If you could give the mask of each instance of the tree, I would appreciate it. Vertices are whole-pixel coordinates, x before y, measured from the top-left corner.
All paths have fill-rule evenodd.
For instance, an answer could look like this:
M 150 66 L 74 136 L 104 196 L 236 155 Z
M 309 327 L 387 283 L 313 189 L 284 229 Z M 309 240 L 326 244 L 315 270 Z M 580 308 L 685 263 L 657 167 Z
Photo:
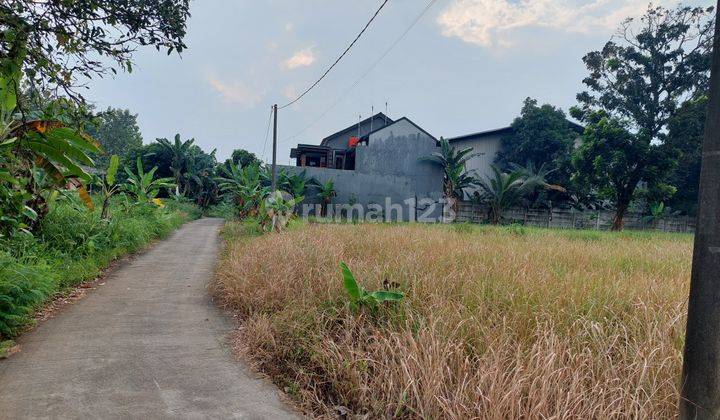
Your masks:
M 188 166 L 188 162 L 191 158 L 192 147 L 195 140 L 191 139 L 184 141 L 181 140 L 180 134 L 176 134 L 174 138 L 174 143 L 164 138 L 157 139 L 157 143 L 160 144 L 163 149 L 169 153 L 171 157 L 170 170 L 172 171 L 176 186 L 176 194 L 179 195 L 184 193 L 185 189 L 185 181 L 184 174 Z
M 536 99 L 526 98 L 519 117 L 515 118 L 511 126 L 512 132 L 502 137 L 501 142 L 502 147 L 496 158 L 496 162 L 502 169 L 509 170 L 513 164 L 530 164 L 534 167 L 551 166 L 556 169 L 547 175 L 550 182 L 568 186 L 572 170 L 570 162 L 575 140 L 579 137 L 582 129 L 568 120 L 564 112 L 560 109 L 548 104 L 538 106 Z
M 440 143 L 441 151 L 433 153 L 429 156 L 422 157 L 418 160 L 429 162 L 440 166 L 443 170 L 443 191 L 445 199 L 450 203 L 454 212 L 457 213 L 458 209 L 458 200 L 464 199 L 465 189 L 472 187 L 476 179 L 466 171 L 466 165 L 469 160 L 477 155 L 470 147 L 458 150 L 451 146 L 448 140 L 441 138 Z
M 621 26 L 617 38 L 608 42 L 601 51 L 590 52 L 582 59 L 591 74 L 582 81 L 590 89 L 577 95 L 580 106 L 572 109 L 571 113 L 575 118 L 596 126 L 588 133 L 588 129 L 582 139 L 587 143 L 575 161 L 580 168 L 593 169 L 590 174 L 578 173 L 589 181 L 598 181 L 597 187 L 605 190 L 606 195 L 612 196 L 617 206 L 613 229 L 622 229 L 624 216 L 640 182 L 645 182 L 650 189 L 665 181 L 673 167 L 667 163 L 669 149 L 658 147 L 665 142 L 665 132 L 669 121 L 677 111 L 678 104 L 706 90 L 708 77 L 713 29 L 713 8 L 685 7 L 669 10 L 659 6 L 650 6 L 638 23 L 632 19 L 625 20 Z M 605 156 L 594 166 L 589 150 L 595 150 Z M 606 150 L 611 143 L 622 147 L 612 153 Z M 612 175 L 613 179 L 599 177 L 601 173 Z M 609 193 L 607 189 L 620 189 Z M 612 136 L 604 139 L 603 134 Z
M 660 185 L 675 163 L 673 150 L 663 144 L 651 143 L 642 134 L 630 132 L 630 121 L 607 115 L 603 110 L 587 115 L 588 124 L 581 139 L 581 143 L 573 158 L 573 164 L 576 170 L 573 181 L 583 187 L 591 186 L 602 199 L 611 201 L 615 209 L 615 216 L 613 220 L 613 230 L 622 230 L 624 217 L 636 192 L 639 183 L 643 181 L 650 185 Z
M 0 5 L 0 58 L 16 59 L 21 57 L 30 83 L 36 85 L 48 85 L 55 89 L 60 89 L 73 98 L 81 100 L 82 96 L 77 94 L 80 75 L 88 78 L 105 75 L 110 69 L 114 74 L 118 68 L 132 71 L 132 54 L 138 46 L 150 45 L 159 50 L 164 48 L 170 55 L 173 51 L 182 52 L 186 47 L 183 41 L 186 32 L 186 20 L 189 16 L 189 0 L 119 0 L 53 1 L 19 0 L 5 0 Z
M 236 149 L 232 151 L 231 159 L 234 165 L 240 165 L 244 167 L 255 164 L 259 164 L 262 163 L 257 157 L 254 153 L 249 152 L 243 149 Z
M 670 179 L 670 183 L 676 187 L 677 191 L 670 199 L 669 204 L 672 208 L 688 214 L 695 215 L 697 211 L 701 157 L 702 139 L 707 108 L 708 97 L 704 95 L 698 98 L 690 100 L 684 103 L 670 120 L 668 126 L 668 133 L 665 141 L 668 146 L 674 148 L 678 153 L 678 164 Z
M 87 130 L 89 134 L 99 141 L 105 151 L 104 155 L 99 156 L 95 159 L 98 167 L 106 167 L 109 161 L 109 156 L 117 155 L 122 159 L 128 156 L 131 151 L 142 146 L 142 136 L 137 121 L 137 114 L 133 114 L 127 109 L 123 110 L 108 107 L 106 110 L 101 112 L 96 115 L 91 124 L 87 124 Z
M 502 220 L 503 213 L 510 207 L 517 204 L 521 198 L 531 192 L 541 184 L 540 178 L 534 177 L 528 177 L 524 171 L 520 170 L 515 170 L 509 173 L 503 172 L 495 165 L 491 165 L 492 175 L 488 176 L 484 179 L 477 180 L 477 184 L 480 188 L 480 192 L 476 193 L 476 199 L 481 203 L 488 205 L 489 209 L 488 214 L 490 220 L 492 224 L 499 224 Z M 546 182 L 542 179 L 542 183 Z

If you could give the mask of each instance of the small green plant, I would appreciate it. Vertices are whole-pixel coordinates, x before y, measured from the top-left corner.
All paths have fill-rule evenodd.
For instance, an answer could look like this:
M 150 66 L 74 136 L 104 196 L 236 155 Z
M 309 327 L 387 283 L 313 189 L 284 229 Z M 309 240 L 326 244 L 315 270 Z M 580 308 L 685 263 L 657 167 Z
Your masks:
M 368 291 L 359 285 L 354 275 L 345 263 L 341 261 L 340 265 L 343 276 L 344 286 L 350 298 L 350 307 L 353 311 L 357 311 L 361 308 L 365 307 L 372 311 L 376 310 L 381 303 L 386 302 L 398 302 L 404 297 L 403 293 L 388 290 Z
M 145 173 L 139 156 L 136 161 L 137 173 L 133 173 L 129 168 L 125 167 L 128 178 L 125 189 L 129 194 L 135 198 L 137 203 L 147 203 L 153 200 L 162 188 L 170 189 L 175 186 L 172 182 L 172 178 L 164 178 L 154 179 L 154 175 L 158 168 L 157 166 L 153 167 L 149 172 Z
M 316 196 L 321 200 L 323 205 L 321 208 L 321 217 L 325 217 L 328 213 L 328 209 L 331 203 L 333 198 L 337 196 L 337 192 L 334 186 L 334 182 L 330 180 L 324 183 L 321 183 L 316 180 L 312 183 L 319 191 Z
M 102 204 L 101 219 L 107 219 L 109 215 L 109 205 L 111 197 L 121 190 L 121 185 L 117 183 L 117 179 L 116 177 L 119 167 L 119 163 L 120 163 L 118 155 L 112 155 L 110 159 L 107 171 L 104 177 L 100 178 L 96 176 L 95 183 L 99 185 L 101 189 Z
M 293 198 L 279 190 L 272 193 L 261 203 L 260 212 L 260 223 L 264 228 L 268 228 L 273 231 L 280 232 L 285 228 L 294 214 L 295 205 L 303 200 L 303 196 Z

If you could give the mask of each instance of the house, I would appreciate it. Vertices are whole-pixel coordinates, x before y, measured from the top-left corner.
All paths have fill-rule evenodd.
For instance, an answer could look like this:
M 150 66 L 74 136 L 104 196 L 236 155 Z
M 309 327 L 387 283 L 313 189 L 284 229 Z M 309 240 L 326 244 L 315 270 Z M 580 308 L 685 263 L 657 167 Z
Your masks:
M 378 113 L 370 117 L 322 139 L 320 145 L 300 144 L 291 150 L 290 158 L 296 159 L 296 166 L 317 167 L 354 170 L 355 160 L 355 147 L 360 139 L 372 132 L 395 122 L 383 113 Z
M 284 166 L 280 168 L 290 173 L 306 172 L 307 177 L 312 177 L 321 182 L 333 181 L 338 195 L 333 202 L 357 204 L 361 206 L 380 205 L 385 212 L 400 207 L 399 214 L 390 215 L 390 220 L 413 220 L 416 214 L 425 212 L 432 204 L 442 199 L 442 169 L 438 166 L 420 159 L 439 150 L 438 139 L 406 117 L 394 120 L 381 113 L 369 118 L 326 137 L 318 145 L 300 144 L 291 150 L 291 157 L 296 159 L 296 166 Z M 318 203 L 318 199 L 312 195 L 306 198 L 305 203 Z M 441 205 L 436 213 L 434 206 L 430 213 L 437 214 L 441 212 Z

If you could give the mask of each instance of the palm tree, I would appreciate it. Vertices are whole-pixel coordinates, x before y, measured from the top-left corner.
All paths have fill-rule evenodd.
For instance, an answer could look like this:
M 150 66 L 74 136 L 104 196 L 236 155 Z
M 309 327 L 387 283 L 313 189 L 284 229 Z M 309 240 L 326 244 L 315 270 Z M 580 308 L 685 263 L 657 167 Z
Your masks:
M 552 201 L 548 196 L 547 191 L 554 191 L 566 194 L 567 190 L 562 186 L 548 183 L 547 179 L 549 175 L 556 171 L 556 169 L 551 169 L 544 163 L 537 167 L 529 160 L 525 166 L 511 163 L 510 168 L 514 171 L 519 172 L 524 175 L 526 181 L 534 184 L 535 188 L 532 188 L 521 200 L 526 211 L 530 208 L 543 206 L 550 209 L 552 208 Z
M 480 155 L 477 153 L 472 153 L 472 148 L 470 147 L 458 150 L 451 146 L 448 140 L 441 138 L 440 143 L 441 151 L 433 153 L 429 156 L 422 157 L 418 160 L 434 163 L 442 167 L 443 171 L 443 193 L 446 200 L 451 203 L 453 209 L 456 213 L 458 209 L 458 200 L 464 199 L 465 189 L 471 187 L 475 183 L 475 179 L 470 173 L 466 172 L 466 165 L 468 161 L 474 157 Z
M 180 134 L 176 134 L 174 138 L 174 144 L 164 138 L 157 139 L 158 143 L 171 154 L 171 164 L 170 169 L 172 172 L 175 179 L 176 187 L 176 196 L 185 192 L 185 186 L 183 174 L 187 169 L 189 161 L 191 157 L 192 149 L 195 139 L 190 139 L 183 142 L 181 139 Z
M 538 185 L 538 179 L 528 177 L 525 172 L 519 170 L 515 170 L 509 173 L 502 172 L 497 166 L 491 165 L 492 174 L 485 179 L 477 180 L 477 184 L 480 188 L 482 192 L 478 197 L 479 201 L 489 206 L 489 217 L 492 224 L 499 224 L 502 219 L 503 212 L 508 208 L 516 204 L 522 197 L 535 189 Z

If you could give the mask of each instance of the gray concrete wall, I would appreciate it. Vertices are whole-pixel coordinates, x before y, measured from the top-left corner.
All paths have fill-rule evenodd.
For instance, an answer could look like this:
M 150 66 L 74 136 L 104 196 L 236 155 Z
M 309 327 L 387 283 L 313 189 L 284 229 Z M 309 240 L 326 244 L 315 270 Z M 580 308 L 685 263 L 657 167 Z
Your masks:
M 306 170 L 307 176 L 316 178 L 320 182 L 333 181 L 338 194 L 333 203 L 342 204 L 356 203 L 366 207 L 371 204 L 378 204 L 385 207 L 389 204 L 402 206 L 402 216 L 392 215 L 391 220 L 412 220 L 415 215 L 426 213 L 429 201 L 438 202 L 442 197 L 442 168 L 430 163 L 418 161 L 420 157 L 429 155 L 438 150 L 435 140 L 407 121 L 403 120 L 371 135 L 368 145 L 361 145 L 357 147 L 356 170 L 349 170 L 288 166 L 280 167 L 290 173 L 298 173 Z M 320 203 L 313 190 L 307 192 L 306 203 Z M 442 205 L 437 205 L 427 215 L 431 217 L 439 217 L 442 212 Z M 414 206 L 414 202 L 421 203 Z

